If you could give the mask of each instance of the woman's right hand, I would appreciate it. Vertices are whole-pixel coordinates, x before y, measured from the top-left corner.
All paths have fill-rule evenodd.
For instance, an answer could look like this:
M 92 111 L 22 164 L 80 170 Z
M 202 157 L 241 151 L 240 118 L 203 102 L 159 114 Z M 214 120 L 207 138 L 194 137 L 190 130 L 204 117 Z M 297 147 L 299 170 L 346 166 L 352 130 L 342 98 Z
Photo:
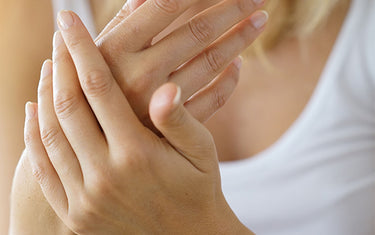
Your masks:
M 148 112 L 148 106 L 151 96 L 158 87 L 167 82 L 172 82 L 182 87 L 182 100 L 191 114 L 201 122 L 206 120 L 224 104 L 233 91 L 237 83 L 239 75 L 240 59 L 236 57 L 254 41 L 262 31 L 267 20 L 267 14 L 257 10 L 264 5 L 264 0 L 224 0 L 197 15 L 188 22 L 154 44 L 151 43 L 155 37 L 164 30 L 184 12 L 189 8 L 197 4 L 199 0 L 130 0 L 96 40 L 102 54 L 136 114 L 141 121 L 148 127 L 152 127 Z M 65 30 L 65 26 L 60 24 L 60 29 L 72 37 L 73 44 L 84 43 L 76 32 L 80 30 L 80 24 Z M 85 84 L 98 90 L 105 89 L 97 82 L 103 71 L 98 70 L 86 75 L 91 83 Z M 77 17 L 70 12 L 63 12 L 63 14 L 70 14 L 73 22 Z M 80 48 L 73 45 L 72 48 Z

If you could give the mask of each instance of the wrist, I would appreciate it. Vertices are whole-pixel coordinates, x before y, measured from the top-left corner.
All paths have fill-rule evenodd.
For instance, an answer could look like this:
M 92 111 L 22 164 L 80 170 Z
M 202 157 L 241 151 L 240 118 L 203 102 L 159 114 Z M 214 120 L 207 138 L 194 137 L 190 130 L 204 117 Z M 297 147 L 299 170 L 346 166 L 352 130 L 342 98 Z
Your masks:
M 223 196 L 222 195 L 223 200 L 222 198 L 221 206 L 217 208 L 221 208 L 217 214 L 216 227 L 213 234 L 233 234 L 250 235 L 254 235 L 254 233 L 243 224 L 242 223 L 235 214 L 230 207 Z

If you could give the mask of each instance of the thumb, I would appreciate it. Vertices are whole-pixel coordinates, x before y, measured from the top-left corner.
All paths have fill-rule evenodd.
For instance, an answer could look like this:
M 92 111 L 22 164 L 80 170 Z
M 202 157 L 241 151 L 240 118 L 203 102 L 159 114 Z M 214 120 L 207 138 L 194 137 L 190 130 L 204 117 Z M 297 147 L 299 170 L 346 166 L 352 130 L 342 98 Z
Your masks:
M 156 128 L 160 131 L 173 147 L 177 149 L 181 153 L 198 169 L 206 168 L 204 163 L 211 162 L 217 162 L 217 158 L 216 151 L 213 139 L 208 130 L 188 112 L 180 101 L 181 93 L 181 89 L 176 85 L 172 83 L 167 83 L 156 90 L 151 99 L 149 112 L 152 121 Z

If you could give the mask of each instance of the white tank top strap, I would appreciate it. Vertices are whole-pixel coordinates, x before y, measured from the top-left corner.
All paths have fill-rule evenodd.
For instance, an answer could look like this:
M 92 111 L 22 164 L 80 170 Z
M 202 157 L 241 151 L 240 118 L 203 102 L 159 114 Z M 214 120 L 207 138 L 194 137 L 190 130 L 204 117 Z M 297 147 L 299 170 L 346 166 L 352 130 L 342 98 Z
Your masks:
M 78 14 L 81 18 L 91 35 L 94 39 L 97 35 L 97 34 L 93 17 L 89 0 L 52 0 L 52 2 L 55 20 L 58 12 L 62 10 L 71 10 Z M 57 30 L 57 26 L 55 21 L 55 27 Z

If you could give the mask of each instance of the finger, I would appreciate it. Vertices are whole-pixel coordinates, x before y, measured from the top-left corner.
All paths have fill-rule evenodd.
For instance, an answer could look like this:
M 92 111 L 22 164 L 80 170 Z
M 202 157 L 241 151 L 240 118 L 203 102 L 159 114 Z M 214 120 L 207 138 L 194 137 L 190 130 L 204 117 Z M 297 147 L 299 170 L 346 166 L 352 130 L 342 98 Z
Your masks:
M 41 139 L 51 162 L 56 170 L 59 177 L 66 190 L 67 196 L 72 195 L 73 191 L 79 188 L 82 183 L 82 178 L 80 166 L 75 156 L 75 154 L 61 129 L 54 111 L 52 88 L 52 61 L 46 61 L 43 66 L 38 91 L 38 98 L 39 106 L 38 110 L 40 133 Z
M 134 12 L 137 8 L 143 4 L 146 0 L 128 0 L 123 7 L 118 13 L 106 26 L 96 39 L 95 42 L 97 42 L 101 40 L 101 39 L 121 22 Z
M 156 127 L 172 145 L 198 169 L 204 171 L 206 171 L 213 161 L 216 160 L 215 149 L 212 138 L 207 129 L 189 114 L 182 104 L 180 100 L 181 89 L 172 83 L 167 83 L 155 91 L 150 103 L 150 117 Z
M 190 7 L 200 0 L 148 0 L 135 12 L 131 16 L 124 20 L 117 26 L 117 30 L 111 31 L 105 38 L 105 43 L 112 45 L 115 48 L 120 48 L 120 51 L 135 52 L 143 49 L 147 47 L 154 37 L 158 35 L 162 31 Z
M 67 49 L 60 32 L 59 31 L 55 33 L 54 39 L 53 60 L 54 64 L 53 73 L 53 103 L 50 103 L 48 108 L 52 108 L 55 112 L 61 127 L 66 137 L 78 158 L 83 171 L 87 163 L 98 160 L 92 157 L 101 152 L 106 145 L 106 141 L 94 115 L 91 110 L 84 96 L 79 83 L 75 66 Z
M 166 37 L 151 48 L 147 50 L 146 54 L 156 56 L 159 58 L 163 58 L 165 67 L 171 69 L 166 73 L 169 74 L 182 64 L 196 55 L 209 45 L 221 35 L 222 35 L 236 24 L 248 17 L 256 10 L 265 4 L 263 0 L 256 4 L 255 1 L 246 1 L 230 0 L 228 1 L 224 1 L 199 14 L 186 24 Z
M 182 101 L 188 98 L 198 90 L 206 85 L 219 74 L 244 50 L 249 47 L 252 42 L 258 37 L 263 30 L 268 18 L 268 14 L 264 11 L 258 11 L 249 18 L 242 22 L 199 55 L 190 61 L 171 75 L 170 82 L 176 83 L 178 85 L 183 88 Z
M 189 112 L 192 116 L 202 123 L 206 121 L 227 102 L 229 98 L 232 94 L 238 82 L 239 77 L 240 69 L 242 62 L 241 58 L 237 57 L 227 68 L 227 69 L 211 82 L 206 88 L 195 95 L 184 104 L 185 107 Z
M 60 218 L 67 214 L 68 207 L 68 202 L 66 194 L 63 186 L 53 166 L 52 165 L 44 148 L 39 131 L 38 116 L 38 108 L 36 104 L 30 102 L 26 104 L 26 110 L 25 131 L 24 135 L 27 154 L 32 170 L 33 174 L 36 178 L 42 190 L 45 197 Z
M 77 71 L 79 80 L 83 91 L 92 109 L 104 132 L 107 139 L 110 143 L 119 143 L 118 146 L 131 139 L 136 135 L 144 128 L 135 115 L 120 88 L 116 83 L 110 71 L 101 54 L 77 15 L 71 12 L 65 11 L 59 13 L 59 26 L 62 31 L 62 35 L 73 60 Z

